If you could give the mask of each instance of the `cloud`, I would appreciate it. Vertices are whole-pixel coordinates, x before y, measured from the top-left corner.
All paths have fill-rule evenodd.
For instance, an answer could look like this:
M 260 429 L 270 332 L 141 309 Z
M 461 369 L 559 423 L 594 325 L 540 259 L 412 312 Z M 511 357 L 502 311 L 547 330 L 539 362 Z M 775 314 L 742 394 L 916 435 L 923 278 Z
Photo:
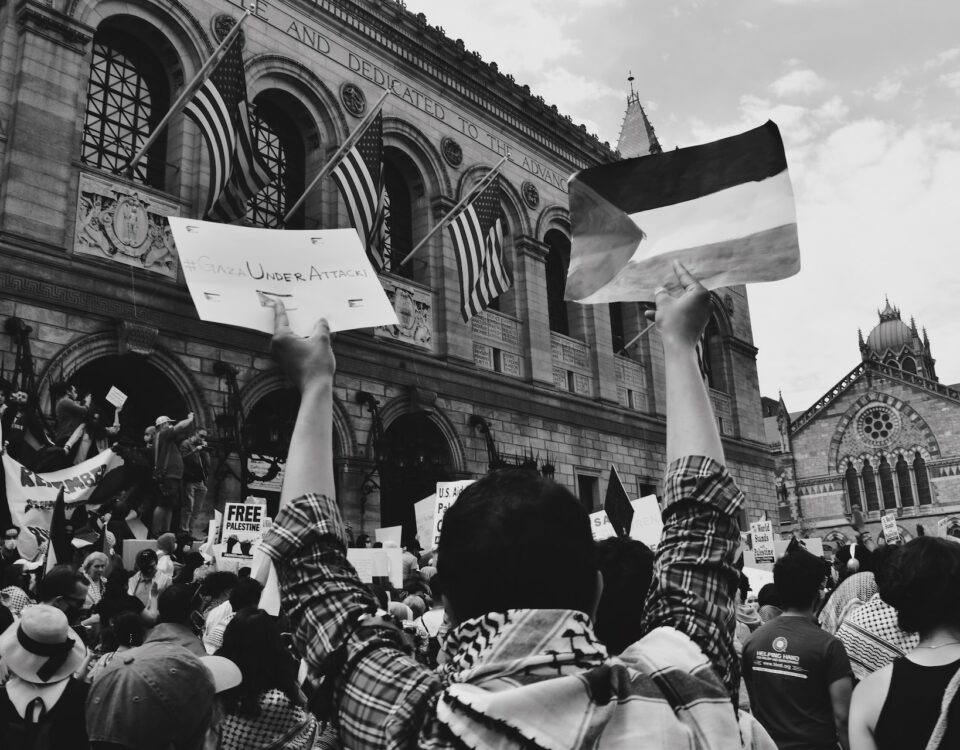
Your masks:
M 952 89 L 960 95 L 960 70 L 958 70 L 953 72 L 940 75 L 939 80 L 942 83 Z
M 882 102 L 887 102 L 891 101 L 900 93 L 902 86 L 902 81 L 890 76 L 885 76 L 873 87 L 868 92 L 875 101 Z
M 924 64 L 924 68 L 927 69 L 939 68 L 954 60 L 960 58 L 960 47 L 955 47 L 940 52 L 938 55 L 928 60 Z
M 791 71 L 772 83 L 769 87 L 777 97 L 783 98 L 806 95 L 818 92 L 825 88 L 827 82 L 811 69 L 799 69 Z

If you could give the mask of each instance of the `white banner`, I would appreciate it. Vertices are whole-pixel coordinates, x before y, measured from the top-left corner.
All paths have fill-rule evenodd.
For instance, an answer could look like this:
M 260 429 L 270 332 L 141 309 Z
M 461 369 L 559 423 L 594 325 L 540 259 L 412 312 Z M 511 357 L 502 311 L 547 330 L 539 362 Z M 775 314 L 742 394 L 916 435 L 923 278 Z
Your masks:
M 13 523 L 21 529 L 18 545 L 21 556 L 31 560 L 40 547 L 37 537 L 29 528 L 36 528 L 45 535 L 49 533 L 54 505 L 60 488 L 64 489 L 64 500 L 69 515 L 72 506 L 87 502 L 108 472 L 123 466 L 123 459 L 109 449 L 79 464 L 59 471 L 40 474 L 31 471 L 5 453 L 2 456 L 8 505 Z

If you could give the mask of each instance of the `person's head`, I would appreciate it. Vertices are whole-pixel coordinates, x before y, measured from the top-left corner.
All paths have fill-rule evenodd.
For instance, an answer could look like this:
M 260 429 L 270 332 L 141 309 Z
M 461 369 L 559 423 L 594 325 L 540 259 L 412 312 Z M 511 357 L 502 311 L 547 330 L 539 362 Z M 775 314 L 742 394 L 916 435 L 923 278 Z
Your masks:
M 781 604 L 775 583 L 768 583 L 763 586 L 758 593 L 757 602 L 759 607 L 768 606 L 780 607 Z
M 410 610 L 412 614 L 412 619 L 416 619 L 423 615 L 426 610 L 426 605 L 422 597 L 414 595 L 409 595 L 402 601 Z
M 122 567 L 115 567 L 108 575 L 104 589 L 104 596 L 109 597 L 119 597 L 125 594 L 127 590 L 128 578 L 127 572 Z
M 146 632 L 146 626 L 141 616 L 137 613 L 126 611 L 118 614 L 111 619 L 109 629 L 105 629 L 102 634 L 103 640 L 112 639 L 110 651 L 121 647 L 126 648 L 132 648 L 143 644 Z
M 774 564 L 774 582 L 781 601 L 781 608 L 802 611 L 812 610 L 819 600 L 821 589 L 824 579 L 824 571 L 821 558 L 801 549 L 786 554 Z
M 72 400 L 76 400 L 78 396 L 75 386 L 63 381 L 54 382 L 50 387 L 50 393 L 51 397 L 54 402 L 58 401 L 68 395 Z
M 124 748 L 131 750 L 201 750 L 213 716 L 215 689 L 214 677 L 199 658 L 182 646 L 168 642 L 149 642 L 124 652 L 122 657 L 115 657 L 91 685 L 86 706 L 86 727 L 91 746 L 94 750 Z
M 176 534 L 169 532 L 162 534 L 157 538 L 157 549 L 171 556 L 173 555 L 176 550 Z
M 5 557 L 12 558 L 18 557 L 19 553 L 17 543 L 20 531 L 19 527 L 12 525 L 7 525 L 3 530 L 3 538 L 1 554 Z
M 858 572 L 873 572 L 872 558 L 874 554 L 861 544 L 853 543 L 841 547 L 835 556 L 834 562 L 841 580 Z
M 285 693 L 291 701 L 297 701 L 297 663 L 285 647 L 277 619 L 254 607 L 249 607 L 238 612 L 231 620 L 224 631 L 222 645 L 216 655 L 228 658 L 239 667 L 243 677 L 242 684 L 224 695 L 228 713 L 239 713 L 243 715 L 255 715 L 260 695 L 267 690 L 278 689 Z
M 148 579 L 153 578 L 157 571 L 158 557 L 156 551 L 152 549 L 143 549 L 136 555 L 135 564 L 142 577 Z
M 201 596 L 207 600 L 226 598 L 237 583 L 239 579 L 235 573 L 228 571 L 216 571 L 205 576 L 200 586 L 199 592 Z
M 85 646 L 70 628 L 68 620 L 60 609 L 46 604 L 26 606 L 22 611 L 19 624 L 15 627 L 7 627 L 0 637 L 0 659 L 8 671 L 26 682 L 34 684 L 53 684 L 69 678 L 82 664 L 86 651 Z
M 160 594 L 157 600 L 158 622 L 190 625 L 193 609 L 193 592 L 189 587 L 181 585 L 171 585 Z
M 580 501 L 567 489 L 528 470 L 510 469 L 493 472 L 466 488 L 445 514 L 438 549 L 438 574 L 442 580 L 450 614 L 456 623 L 488 613 L 518 608 L 546 608 L 573 609 L 592 615 L 599 594 L 596 556 L 587 513 Z
M 58 608 L 66 614 L 68 621 L 73 625 L 85 603 L 88 586 L 83 576 L 70 565 L 59 565 L 46 572 L 40 581 L 37 588 L 38 602 Z
M 89 554 L 85 559 L 82 565 L 82 570 L 88 580 L 95 581 L 99 581 L 103 576 L 109 561 L 107 557 L 103 552 L 96 551 Z
M 896 549 L 877 580 L 880 597 L 897 610 L 898 622 L 903 630 L 923 635 L 938 627 L 960 628 L 960 545 L 953 541 L 936 537 L 922 536 Z
M 643 634 L 641 625 L 644 601 L 652 578 L 654 554 L 644 543 L 625 537 L 614 537 L 603 540 L 596 545 L 599 568 L 603 578 L 603 589 L 597 610 L 595 629 L 598 639 L 605 644 L 611 653 L 620 653 L 628 646 L 641 638 Z
M 356 548 L 367 548 L 369 543 L 369 536 L 365 534 L 361 534 L 356 537 L 355 544 Z
M 234 612 L 250 607 L 254 607 L 258 604 L 262 590 L 262 585 L 255 579 L 251 578 L 239 579 L 230 593 L 229 598 L 230 605 Z
M 173 422 L 171 418 L 167 416 L 158 416 L 155 422 L 156 431 L 160 432 L 164 431 L 172 426 Z
M 148 447 L 152 446 L 153 440 L 157 430 L 156 426 L 150 425 L 145 427 L 143 437 L 144 444 Z

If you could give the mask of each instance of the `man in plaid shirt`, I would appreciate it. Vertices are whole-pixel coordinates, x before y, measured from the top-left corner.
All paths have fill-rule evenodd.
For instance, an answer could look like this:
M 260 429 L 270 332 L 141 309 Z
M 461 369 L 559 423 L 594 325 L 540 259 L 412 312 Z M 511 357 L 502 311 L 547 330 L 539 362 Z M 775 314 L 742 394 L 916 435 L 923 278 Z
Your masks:
M 312 709 L 334 723 L 344 748 L 776 748 L 750 715 L 737 716 L 734 706 L 740 671 L 733 645 L 735 574 L 733 563 L 740 539 L 737 515 L 744 498 L 724 468 L 722 447 L 694 349 L 709 317 L 709 293 L 677 263 L 677 286 L 657 292 L 656 324 L 663 340 L 667 379 L 667 460 L 665 525 L 645 610 L 645 636 L 616 657 L 609 657 L 593 633 L 591 621 L 601 589 L 587 513 L 570 492 L 527 472 L 494 472 L 466 489 L 446 514 L 436 563 L 453 626 L 444 645 L 447 661 L 433 672 L 408 656 L 397 631 L 375 617 L 376 602 L 345 558 L 346 532 L 334 497 L 332 467 L 332 394 L 335 364 L 325 320 L 305 339 L 292 335 L 282 306 L 277 306 L 273 354 L 303 394 L 288 457 L 279 515 L 263 544 L 279 575 L 285 612 L 294 626 L 296 644 L 307 663 Z

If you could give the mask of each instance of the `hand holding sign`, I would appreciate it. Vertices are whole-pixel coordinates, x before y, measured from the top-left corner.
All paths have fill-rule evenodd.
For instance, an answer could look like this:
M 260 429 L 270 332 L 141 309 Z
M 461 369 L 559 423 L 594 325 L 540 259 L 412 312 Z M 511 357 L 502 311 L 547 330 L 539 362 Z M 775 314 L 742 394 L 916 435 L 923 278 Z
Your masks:
M 274 310 L 274 334 L 271 344 L 271 353 L 280 365 L 282 370 L 295 382 L 301 393 L 313 384 L 332 381 L 336 365 L 331 345 L 330 330 L 327 320 L 322 317 L 317 321 L 310 336 L 306 338 L 298 336 L 291 330 L 286 309 L 283 301 L 279 299 L 270 299 L 269 304 Z

